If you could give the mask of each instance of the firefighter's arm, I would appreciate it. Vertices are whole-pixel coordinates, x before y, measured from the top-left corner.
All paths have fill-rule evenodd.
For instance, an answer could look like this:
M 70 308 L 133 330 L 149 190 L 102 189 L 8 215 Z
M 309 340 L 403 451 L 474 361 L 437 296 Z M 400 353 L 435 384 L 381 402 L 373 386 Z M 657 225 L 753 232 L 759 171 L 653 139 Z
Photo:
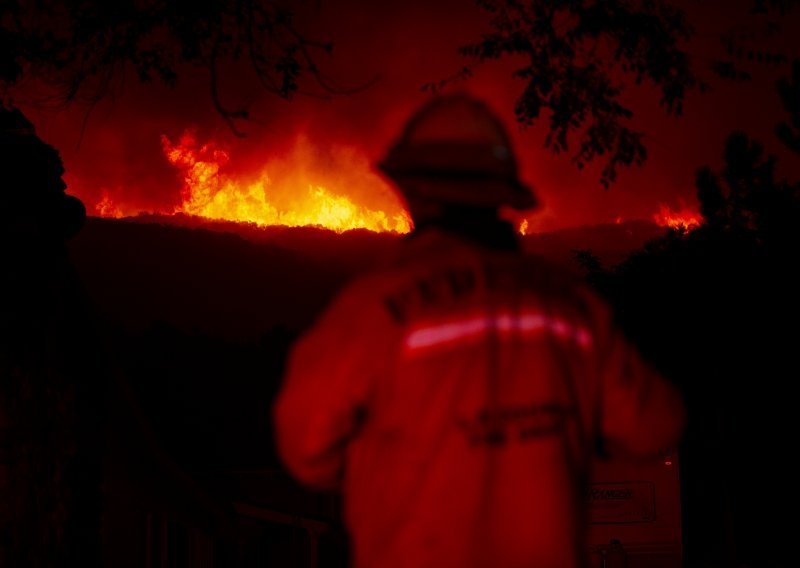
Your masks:
M 274 427 L 278 453 L 286 467 L 299 481 L 319 489 L 335 489 L 341 480 L 347 443 L 356 435 L 366 412 L 367 397 L 372 379 L 380 372 L 388 330 L 382 328 L 385 316 L 380 314 L 381 306 L 371 301 L 364 287 L 356 285 L 346 288 L 324 313 L 315 325 L 296 343 L 291 352 L 284 381 L 273 410 Z
M 678 444 L 686 423 L 686 410 L 681 396 L 675 386 L 656 371 L 618 329 L 610 325 L 600 354 L 600 428 L 604 446 L 608 453 L 647 456 L 666 451 Z

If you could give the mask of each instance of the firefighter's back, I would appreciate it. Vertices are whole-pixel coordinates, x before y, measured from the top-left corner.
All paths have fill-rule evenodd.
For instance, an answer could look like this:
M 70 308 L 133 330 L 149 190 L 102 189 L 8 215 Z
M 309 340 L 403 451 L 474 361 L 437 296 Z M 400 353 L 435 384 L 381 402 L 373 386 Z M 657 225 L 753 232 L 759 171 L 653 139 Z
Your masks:
M 591 306 L 569 277 L 543 263 L 516 253 L 495 251 L 440 233 L 418 235 L 397 262 L 373 278 L 374 302 L 383 302 L 398 329 L 392 363 L 386 376 L 375 378 L 363 431 L 349 452 L 346 485 L 348 523 L 354 533 L 357 566 L 578 566 L 582 523 L 580 498 L 592 433 L 591 402 L 597 396 L 589 357 L 593 346 Z

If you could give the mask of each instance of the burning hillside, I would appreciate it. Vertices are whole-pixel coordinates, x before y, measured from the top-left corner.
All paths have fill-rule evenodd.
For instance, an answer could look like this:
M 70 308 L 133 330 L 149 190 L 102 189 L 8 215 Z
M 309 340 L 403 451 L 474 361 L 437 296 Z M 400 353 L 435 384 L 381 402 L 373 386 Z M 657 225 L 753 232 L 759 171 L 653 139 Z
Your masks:
M 182 183 L 181 202 L 173 209 L 152 211 L 138 205 L 121 193 L 113 195 L 107 190 L 103 191 L 99 201 L 87 203 L 89 210 L 101 217 L 119 218 L 147 213 L 165 215 L 182 214 L 217 220 L 233 221 L 264 226 L 284 226 L 289 227 L 312 226 L 325 228 L 338 232 L 356 229 L 365 229 L 375 232 L 406 233 L 411 230 L 411 221 L 395 193 L 371 168 L 369 161 L 355 149 L 344 146 L 332 148 L 326 156 L 305 137 L 299 136 L 289 154 L 272 157 L 251 171 L 236 175 L 226 172 L 233 157 L 215 142 L 200 142 L 194 133 L 187 131 L 176 140 L 161 135 L 161 145 L 166 159 L 177 171 Z M 74 193 L 85 199 L 79 187 Z
M 233 155 L 215 141 L 201 142 L 195 132 L 186 131 L 175 139 L 163 134 L 160 140 L 164 158 L 176 171 L 182 186 L 179 203 L 170 207 L 154 208 L 139 204 L 123 191 L 112 192 L 104 188 L 97 194 L 78 184 L 71 184 L 69 191 L 86 202 L 88 210 L 98 217 L 115 218 L 154 215 L 162 222 L 195 226 L 203 224 L 203 220 L 238 223 L 260 227 L 319 227 L 340 233 L 360 229 L 378 233 L 406 234 L 412 229 L 412 222 L 397 195 L 385 180 L 377 174 L 364 154 L 354 147 L 336 146 L 324 151 L 304 136 L 298 136 L 289 151 L 269 157 L 263 163 L 249 169 L 233 168 Z M 702 221 L 701 215 L 685 204 L 675 211 L 662 204 L 652 218 L 658 226 L 682 230 L 695 229 Z M 535 234 L 527 214 L 514 218 L 521 235 Z

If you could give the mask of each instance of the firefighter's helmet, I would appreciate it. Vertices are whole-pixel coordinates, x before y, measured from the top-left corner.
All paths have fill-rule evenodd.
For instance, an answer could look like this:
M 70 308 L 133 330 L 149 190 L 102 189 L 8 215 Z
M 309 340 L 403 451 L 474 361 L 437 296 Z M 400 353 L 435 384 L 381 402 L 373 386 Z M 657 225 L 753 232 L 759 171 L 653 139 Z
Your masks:
M 519 179 L 517 162 L 511 147 L 509 136 L 501 121 L 483 102 L 465 94 L 438 95 L 411 116 L 400 136 L 379 166 L 396 183 L 407 198 L 491 208 L 506 206 L 520 210 L 534 208 L 538 203 L 532 190 Z

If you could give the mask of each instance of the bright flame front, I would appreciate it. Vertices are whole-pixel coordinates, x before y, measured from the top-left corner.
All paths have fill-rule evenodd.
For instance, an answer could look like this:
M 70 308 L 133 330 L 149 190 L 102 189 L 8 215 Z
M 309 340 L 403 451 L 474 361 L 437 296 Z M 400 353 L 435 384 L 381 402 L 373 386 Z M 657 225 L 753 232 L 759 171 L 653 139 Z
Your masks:
M 180 213 L 212 219 L 252 223 L 263 226 L 317 226 L 340 232 L 353 229 L 365 229 L 376 232 L 409 233 L 412 226 L 411 220 L 393 190 L 373 171 L 367 158 L 353 148 L 335 147 L 328 150 L 324 160 L 316 159 L 323 152 L 304 137 L 298 137 L 292 149 L 285 156 L 275 156 L 248 174 L 229 175 L 225 170 L 231 163 L 231 155 L 212 142 L 201 144 L 193 133 L 187 131 L 175 142 L 165 135 L 160 136 L 162 149 L 169 163 L 178 170 L 182 183 L 180 203 L 171 210 L 149 211 L 126 202 L 123 197 L 116 199 L 104 188 L 94 207 L 96 214 L 102 217 L 120 217 L 148 212 L 163 214 Z
M 666 205 L 661 204 L 659 208 L 659 212 L 653 215 L 654 221 L 660 226 L 683 232 L 687 232 L 700 227 L 703 221 L 702 215 L 696 211 L 684 205 L 679 211 L 673 211 Z
M 291 154 L 268 164 L 251 179 L 234 179 L 220 173 L 230 159 L 227 153 L 209 144 L 199 145 L 191 134 L 186 133 L 177 143 L 162 135 L 162 147 L 169 162 L 181 171 L 183 179 L 182 203 L 177 212 L 210 218 L 254 223 L 259 225 L 318 226 L 341 232 L 353 229 L 366 229 L 378 232 L 408 233 L 411 229 L 410 218 L 392 192 L 378 176 L 371 173 L 368 161 L 351 150 L 338 150 L 334 157 L 339 169 L 336 176 L 322 170 L 314 161 L 315 148 L 304 138 L 299 138 Z M 378 202 L 378 207 L 366 206 L 364 201 Z M 324 182 L 325 177 L 339 177 L 331 182 Z

